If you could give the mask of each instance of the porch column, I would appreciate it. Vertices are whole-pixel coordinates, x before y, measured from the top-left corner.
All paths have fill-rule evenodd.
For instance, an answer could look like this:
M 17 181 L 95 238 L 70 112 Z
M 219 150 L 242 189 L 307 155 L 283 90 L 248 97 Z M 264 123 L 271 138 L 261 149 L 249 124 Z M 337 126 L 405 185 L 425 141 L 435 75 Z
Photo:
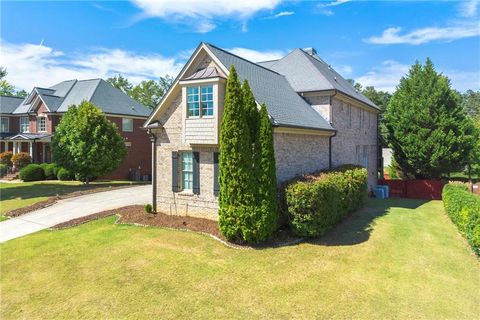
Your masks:
M 44 164 L 46 159 L 45 150 L 45 143 L 42 143 L 42 149 L 43 147 L 42 152 L 42 161 Z
M 33 145 L 32 141 L 27 142 L 29 143 L 29 154 L 32 160 L 33 163 Z
M 17 142 L 15 141 L 13 141 L 13 154 L 16 154 L 17 153 L 17 149 L 18 145 L 17 147 Z

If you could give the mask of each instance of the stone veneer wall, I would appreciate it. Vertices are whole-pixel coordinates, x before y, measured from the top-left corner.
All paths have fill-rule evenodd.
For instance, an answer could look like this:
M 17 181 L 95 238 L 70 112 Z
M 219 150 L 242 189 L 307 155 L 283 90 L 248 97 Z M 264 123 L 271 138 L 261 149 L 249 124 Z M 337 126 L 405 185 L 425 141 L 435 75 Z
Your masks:
M 329 155 L 328 140 L 327 136 L 296 134 L 274 132 L 274 145 L 276 164 L 277 178 L 277 182 L 280 183 L 306 173 L 311 173 L 328 168 Z
M 373 112 L 357 107 L 334 97 L 332 99 L 332 125 L 337 131 L 337 135 L 332 140 L 332 158 L 333 166 L 345 164 L 356 164 L 363 165 L 362 161 L 360 158 L 364 148 L 368 151 L 368 183 L 370 188 L 377 184 L 377 114 Z M 361 120 L 360 112 L 363 112 L 363 122 Z M 349 114 L 351 111 L 351 121 Z

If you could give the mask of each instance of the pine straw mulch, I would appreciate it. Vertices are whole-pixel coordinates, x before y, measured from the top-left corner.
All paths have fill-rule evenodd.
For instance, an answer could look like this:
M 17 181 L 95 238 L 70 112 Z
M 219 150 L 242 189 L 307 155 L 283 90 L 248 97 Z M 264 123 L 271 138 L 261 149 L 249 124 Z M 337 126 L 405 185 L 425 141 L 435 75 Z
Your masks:
M 37 202 L 31 205 L 24 207 L 12 210 L 5 213 L 5 217 L 6 216 L 11 218 L 20 216 L 27 213 L 45 208 L 55 204 L 57 201 L 70 198 L 99 192 L 110 191 L 112 190 L 136 186 L 136 184 L 126 184 L 128 185 L 108 186 L 98 186 L 92 185 L 87 187 L 83 190 L 74 191 L 74 192 L 63 195 L 58 195 L 52 196 L 43 201 Z
M 133 205 L 111 210 L 104 211 L 55 225 L 50 229 L 58 230 L 76 226 L 91 221 L 114 215 L 118 215 L 117 224 L 129 224 L 152 227 L 157 227 L 187 231 L 192 231 L 208 235 L 217 240 L 230 247 L 245 249 L 258 249 L 275 247 L 279 247 L 297 244 L 304 240 L 294 236 L 287 231 L 281 230 L 274 234 L 271 240 L 260 244 L 252 245 L 244 243 L 233 243 L 226 240 L 219 230 L 217 221 L 207 219 L 185 216 L 168 215 L 163 213 L 149 214 L 145 213 L 143 206 Z

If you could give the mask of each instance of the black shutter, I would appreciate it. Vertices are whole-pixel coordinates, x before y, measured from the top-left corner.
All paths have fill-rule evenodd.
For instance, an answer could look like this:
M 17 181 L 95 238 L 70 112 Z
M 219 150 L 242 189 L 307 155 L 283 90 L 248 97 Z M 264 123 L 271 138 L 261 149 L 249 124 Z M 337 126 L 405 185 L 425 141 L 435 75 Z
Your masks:
M 219 185 L 218 177 L 219 169 L 219 154 L 218 152 L 214 152 L 213 157 L 214 161 L 214 179 L 213 183 L 214 187 L 214 195 L 216 196 L 218 195 L 220 190 Z
M 179 185 L 178 172 L 178 156 L 179 156 L 178 152 L 174 151 L 172 151 L 172 191 L 174 192 L 176 192 L 180 191 Z
M 199 167 L 200 160 L 199 157 L 200 153 L 198 152 L 193 152 L 193 193 L 196 194 L 200 194 Z

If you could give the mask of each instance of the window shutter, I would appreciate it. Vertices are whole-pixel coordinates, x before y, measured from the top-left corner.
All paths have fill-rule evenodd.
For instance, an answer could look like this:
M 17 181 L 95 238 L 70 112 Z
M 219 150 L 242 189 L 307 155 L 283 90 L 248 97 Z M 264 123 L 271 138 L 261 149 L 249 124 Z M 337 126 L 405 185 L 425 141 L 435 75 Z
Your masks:
M 178 171 L 178 152 L 174 151 L 172 153 L 172 191 L 175 192 L 181 191 L 180 190 L 179 186 Z
M 216 152 L 213 154 L 214 160 L 214 179 L 213 183 L 214 187 L 214 195 L 216 196 L 218 195 L 220 190 L 219 187 L 218 175 L 219 171 L 219 154 L 220 153 Z
M 193 193 L 196 194 L 200 194 L 199 167 L 200 160 L 199 157 L 200 153 L 198 152 L 193 152 Z

